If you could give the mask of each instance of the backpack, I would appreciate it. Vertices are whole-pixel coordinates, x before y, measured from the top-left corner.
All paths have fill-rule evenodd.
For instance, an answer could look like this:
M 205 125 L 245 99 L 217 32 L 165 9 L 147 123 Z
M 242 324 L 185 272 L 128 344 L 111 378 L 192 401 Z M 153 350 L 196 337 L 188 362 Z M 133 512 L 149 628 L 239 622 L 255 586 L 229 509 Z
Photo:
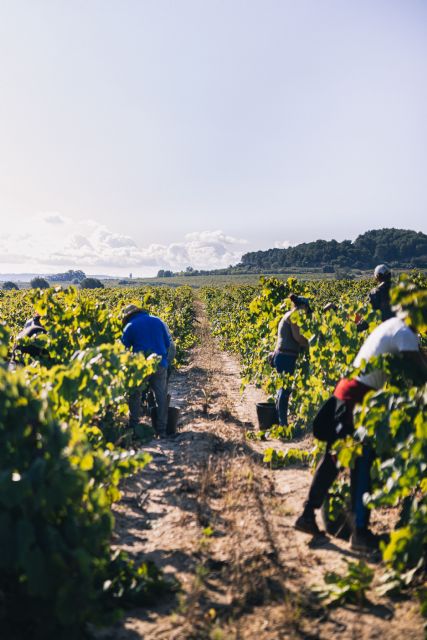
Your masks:
M 338 399 L 334 396 L 332 396 L 322 404 L 313 421 L 313 436 L 319 440 L 324 441 L 330 444 L 341 438 L 351 434 L 353 430 L 352 427 L 352 421 L 347 419 L 348 413 L 348 407 L 346 401 Z

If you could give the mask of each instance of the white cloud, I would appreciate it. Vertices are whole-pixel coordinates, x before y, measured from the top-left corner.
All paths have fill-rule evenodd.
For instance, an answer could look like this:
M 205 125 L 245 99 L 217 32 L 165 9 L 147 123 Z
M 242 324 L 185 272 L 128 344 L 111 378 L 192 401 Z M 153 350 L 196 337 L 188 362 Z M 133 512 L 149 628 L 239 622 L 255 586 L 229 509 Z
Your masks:
M 87 250 L 93 251 L 93 247 L 91 243 L 87 237 L 78 234 L 74 234 L 71 238 L 69 242 L 69 246 L 72 250 L 74 249 L 78 251 L 85 247 L 89 249 Z
M 196 269 L 211 269 L 224 267 L 239 262 L 246 240 L 226 235 L 222 230 L 200 231 L 187 234 L 182 242 L 167 244 L 151 244 L 145 247 L 138 246 L 132 237 L 113 232 L 105 226 L 92 220 L 75 223 L 59 214 L 43 214 L 26 234 L 10 233 L 0 240 L 0 263 L 25 265 L 25 269 L 37 267 L 41 271 L 63 270 L 67 268 L 80 268 L 89 272 L 99 272 L 120 273 L 126 270 L 145 272 L 162 268 L 176 271 L 191 266 Z M 47 224 L 40 225 L 40 219 Z
M 112 233 L 104 226 L 97 226 L 93 227 L 92 220 L 89 225 L 94 228 L 91 236 L 97 245 L 100 246 L 109 247 L 113 249 L 131 247 L 136 247 L 136 244 L 134 240 L 128 236 L 124 236 L 119 234 Z
M 277 241 L 274 245 L 274 248 L 284 248 L 286 249 L 292 246 L 292 245 L 289 241 L 285 240 L 284 241 L 278 242 Z
M 58 213 L 54 212 L 45 212 L 45 213 L 39 215 L 40 220 L 48 224 L 55 225 L 61 225 L 66 224 L 68 220 L 64 217 Z
M 238 244 L 245 244 L 248 242 L 246 240 L 233 238 L 235 237 L 228 236 L 219 230 L 214 231 L 193 232 L 186 234 L 185 238 L 188 240 L 198 242 L 206 242 L 215 241 L 220 242 L 231 245 Z

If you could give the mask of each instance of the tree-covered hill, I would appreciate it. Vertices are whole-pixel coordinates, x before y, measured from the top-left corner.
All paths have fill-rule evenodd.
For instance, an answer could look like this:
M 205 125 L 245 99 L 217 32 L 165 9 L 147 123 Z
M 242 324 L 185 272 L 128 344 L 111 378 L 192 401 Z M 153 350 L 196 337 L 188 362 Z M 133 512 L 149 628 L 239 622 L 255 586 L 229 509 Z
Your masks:
M 341 242 L 334 240 L 327 241 L 323 240 L 300 244 L 286 249 L 275 248 L 264 251 L 251 252 L 243 255 L 241 263 L 234 268 L 239 271 L 276 270 L 292 267 L 298 267 L 302 268 L 313 267 L 318 268 L 327 266 L 363 269 L 371 269 L 378 263 L 387 262 L 391 267 L 416 268 L 427 268 L 427 235 L 421 232 L 391 228 L 385 228 L 377 230 L 371 230 L 357 237 L 355 241 L 345 240 Z

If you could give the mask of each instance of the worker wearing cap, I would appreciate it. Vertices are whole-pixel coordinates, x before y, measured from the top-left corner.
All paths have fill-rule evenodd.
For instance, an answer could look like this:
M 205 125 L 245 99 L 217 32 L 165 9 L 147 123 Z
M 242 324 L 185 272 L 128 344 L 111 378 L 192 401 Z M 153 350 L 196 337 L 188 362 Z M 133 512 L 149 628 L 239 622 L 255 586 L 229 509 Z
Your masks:
M 389 267 L 385 264 L 380 264 L 375 267 L 374 274 L 375 279 L 378 284 L 375 288 L 370 291 L 369 296 L 369 301 L 373 310 L 378 310 L 381 314 L 381 321 L 383 322 L 393 317 L 394 317 L 390 302 L 390 294 L 392 273 Z M 357 330 L 360 332 L 364 331 L 369 328 L 369 323 L 357 314 L 356 317 Z
M 393 317 L 394 314 L 391 308 L 390 301 L 391 278 L 392 274 L 390 268 L 384 264 L 376 265 L 374 272 L 375 279 L 379 284 L 370 292 L 369 297 L 370 302 L 374 310 L 379 310 L 381 314 L 381 318 L 383 322 Z
M 310 312 L 309 299 L 292 293 L 289 297 L 292 303 L 292 308 L 285 313 L 278 326 L 278 330 L 277 343 L 272 362 L 278 373 L 294 374 L 299 353 L 304 349 L 308 348 L 309 344 L 306 338 L 301 334 L 298 326 L 293 320 L 299 311 Z M 288 423 L 288 406 L 291 389 L 288 387 L 281 387 L 277 394 L 276 402 L 279 424 L 285 427 Z
M 122 310 L 123 326 L 122 342 L 128 348 L 135 352 L 142 352 L 148 357 L 153 354 L 160 356 L 161 360 L 156 371 L 150 378 L 150 386 L 153 391 L 157 405 L 157 431 L 160 438 L 166 437 L 168 409 L 167 388 L 168 354 L 171 344 L 170 334 L 164 322 L 159 318 L 150 314 L 145 310 L 131 303 Z M 139 421 L 141 410 L 142 387 L 140 387 L 130 395 L 129 402 L 130 419 L 129 424 L 134 429 Z

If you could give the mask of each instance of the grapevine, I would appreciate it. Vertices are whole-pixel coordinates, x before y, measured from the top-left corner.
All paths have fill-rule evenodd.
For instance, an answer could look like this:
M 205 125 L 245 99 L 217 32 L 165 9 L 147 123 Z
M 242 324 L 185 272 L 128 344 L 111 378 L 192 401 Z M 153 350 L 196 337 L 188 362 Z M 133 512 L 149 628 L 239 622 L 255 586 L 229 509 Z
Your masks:
M 320 404 L 331 395 L 338 379 L 356 374 L 351 365 L 364 339 L 381 321 L 376 312 L 369 311 L 365 296 L 373 284 L 369 281 L 349 282 L 301 282 L 291 279 L 284 283 L 274 279 L 261 278 L 259 287 L 205 288 L 203 295 L 214 333 L 218 336 L 223 347 L 240 356 L 244 385 L 250 382 L 259 386 L 272 397 L 281 386 L 292 386 L 290 409 L 293 414 L 293 429 L 308 429 Z M 356 416 L 356 440 L 338 441 L 336 446 L 341 466 L 350 467 L 361 446 L 357 440 L 368 440 L 378 455 L 374 470 L 374 491 L 367 501 L 371 508 L 400 506 L 401 514 L 388 542 L 382 545 L 383 560 L 389 568 L 389 580 L 393 587 L 421 583 L 427 560 L 427 432 L 427 386 L 414 379 L 411 371 L 404 370 L 398 358 L 386 358 L 366 366 L 383 366 L 389 373 L 390 381 L 382 391 L 368 394 Z M 310 317 L 301 314 L 297 321 L 303 334 L 310 342 L 309 354 L 301 358 L 294 376 L 281 376 L 269 365 L 268 355 L 274 348 L 279 320 L 289 306 L 288 296 L 291 291 L 309 298 L 314 311 Z M 418 329 L 425 343 L 427 327 L 427 301 L 426 278 L 418 273 L 402 279 L 392 291 L 392 304 L 399 315 Z M 271 465 L 280 466 L 288 462 L 284 452 L 268 449 L 265 457 Z M 365 317 L 369 328 L 363 333 L 357 332 L 356 317 Z M 326 302 L 333 302 L 335 307 L 324 312 L 323 307 Z M 261 433 L 256 437 L 264 439 L 270 434 Z
M 33 292 L 2 292 L 0 304 L 0 567 L 1 624 L 8 637 L 59 638 L 70 639 L 86 637 L 88 623 L 105 624 L 116 620 L 122 607 L 140 605 L 154 600 L 168 585 L 154 566 L 148 563 L 136 565 L 125 553 L 114 551 L 111 544 L 114 522 L 111 506 L 121 498 L 120 483 L 122 479 L 144 468 L 151 460 L 148 454 L 120 448 L 118 436 L 124 423 L 120 416 L 127 412 L 127 395 L 130 388 L 147 380 L 157 365 L 157 360 L 127 351 L 119 340 L 121 329 L 121 308 L 131 300 L 167 320 L 178 345 L 178 357 L 181 362 L 186 349 L 193 344 L 193 303 L 191 289 L 153 291 L 148 289 L 93 292 L 57 288 Z M 46 333 L 39 338 L 43 344 L 42 356 L 34 361 L 24 354 L 12 368 L 7 364 L 13 342 L 25 320 L 35 313 L 41 314 Z M 104 428 L 111 415 L 115 426 L 112 433 Z

